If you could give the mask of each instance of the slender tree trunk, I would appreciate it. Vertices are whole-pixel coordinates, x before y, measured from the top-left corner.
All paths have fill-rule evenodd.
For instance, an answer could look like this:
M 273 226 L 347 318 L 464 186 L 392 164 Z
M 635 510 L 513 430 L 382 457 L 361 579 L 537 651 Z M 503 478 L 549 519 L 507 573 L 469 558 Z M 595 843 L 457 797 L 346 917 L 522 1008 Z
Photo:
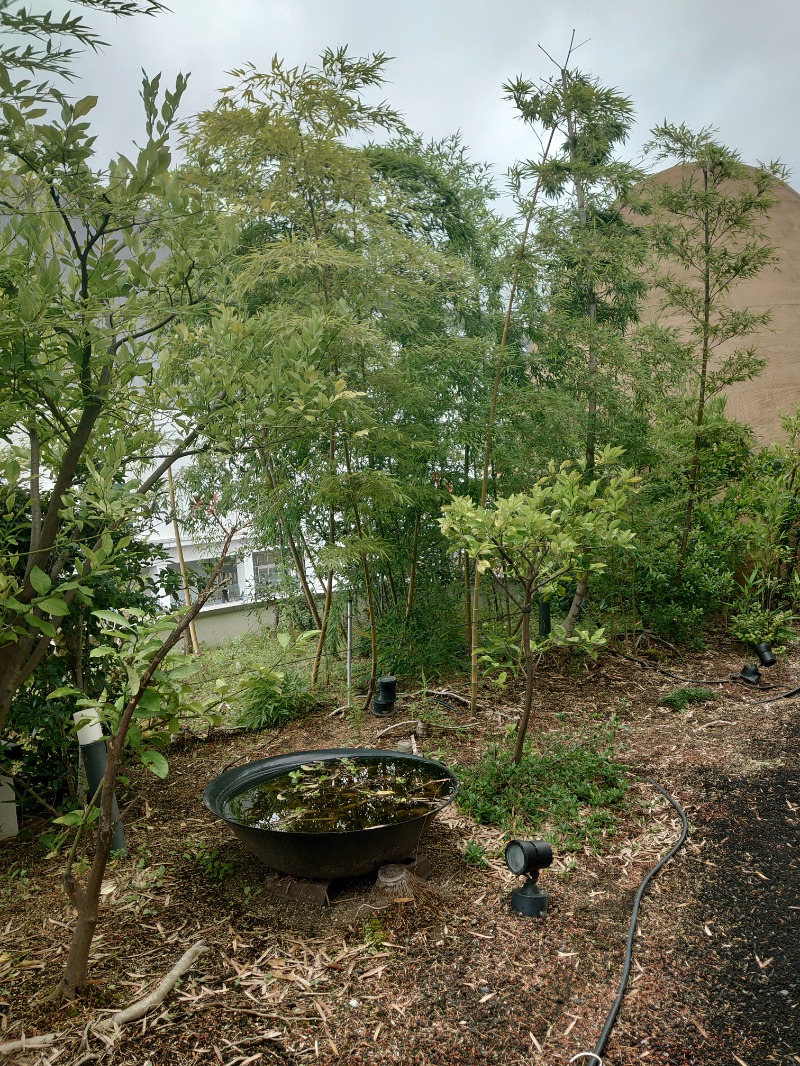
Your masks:
M 529 588 L 526 592 L 526 600 L 523 613 L 522 639 L 526 678 L 525 697 L 523 712 L 519 722 L 514 757 L 514 762 L 519 763 L 523 757 L 524 745 L 528 729 L 532 706 L 534 663 L 531 641 L 530 621 L 531 617 L 532 603 L 531 591 Z
M 413 537 L 412 542 L 411 563 L 405 617 L 406 624 L 409 620 L 413 610 L 416 588 L 418 547 L 420 527 L 420 513 L 418 509 L 415 513 L 415 520 Z
M 685 511 L 676 582 L 680 586 L 682 582 L 690 535 L 693 523 L 693 515 L 699 493 L 700 463 L 710 349 L 711 283 L 709 259 L 711 249 L 709 209 L 706 205 L 704 217 L 704 279 L 703 329 L 701 355 L 701 370 L 691 471 L 688 497 Z M 709 177 L 707 168 L 703 168 L 704 192 L 707 197 Z
M 585 457 L 587 478 L 591 478 L 594 473 L 597 429 L 597 401 L 596 384 L 598 364 L 593 330 L 596 323 L 597 307 L 595 290 L 591 284 L 589 298 L 588 317 L 590 332 L 587 359 L 587 412 Z M 572 635 L 588 588 L 589 571 L 585 570 L 579 579 L 565 623 L 565 632 L 568 637 Z M 577 179 L 574 181 L 579 221 L 585 229 L 588 220 L 583 182 Z M 570 161 L 574 168 L 577 162 L 577 151 L 573 112 L 567 111 L 567 119 Z M 562 87 L 566 93 L 568 86 L 568 75 L 566 69 L 561 68 Z
M 177 516 L 173 477 L 171 467 L 167 472 L 169 498 L 178 559 L 182 582 L 185 603 L 187 607 L 191 606 L 191 594 L 189 586 L 187 571 Z M 189 635 L 191 643 L 191 649 L 196 655 L 200 651 L 199 644 L 194 624 L 190 623 L 186 631 Z
M 469 647 L 472 637 L 472 582 L 470 568 L 470 558 L 465 550 L 463 553 L 463 567 L 465 594 L 465 629 L 467 644 Z
M 312 686 L 317 686 L 319 670 L 327 633 L 332 602 L 333 569 L 329 568 L 327 573 L 325 598 L 312 672 Z M 335 472 L 336 446 L 336 438 L 335 429 L 331 429 L 329 440 L 329 454 L 328 459 L 329 473 L 332 477 Z M 335 512 L 333 503 L 329 505 L 328 520 L 328 544 L 331 549 L 335 543 Z
M 294 563 L 303 594 L 312 617 L 315 629 L 321 629 L 321 618 L 312 592 L 309 586 L 304 564 L 296 543 L 293 533 L 288 523 L 281 514 L 278 519 Z M 259 456 L 264 470 L 267 476 L 267 480 L 270 491 L 274 494 L 276 490 L 276 480 L 273 467 L 265 450 L 259 448 Z
M 363 574 L 364 573 L 370 632 L 371 658 L 371 667 L 370 678 L 363 710 L 368 709 L 377 684 L 377 666 L 378 652 L 376 615 L 374 591 L 368 557 L 365 551 L 361 553 Z M 345 461 L 356 532 L 359 538 L 363 538 L 363 529 L 360 512 L 353 487 L 352 480 L 353 475 L 350 452 L 348 443 L 345 438 L 343 442 Z
M 493 437 L 505 354 L 514 302 L 526 246 L 541 185 L 541 177 L 538 177 L 534 188 L 516 258 L 511 287 L 508 298 L 496 363 L 484 451 L 480 505 L 485 508 L 488 494 L 488 484 L 493 445 Z M 470 633 L 471 663 L 470 713 L 474 714 L 477 709 L 478 681 L 478 657 L 481 573 L 475 565 L 473 580 Z M 547 161 L 556 131 L 555 125 L 551 130 L 542 158 L 542 165 Z
M 99 914 L 100 891 L 110 852 L 114 831 L 112 804 L 121 755 L 132 718 L 153 677 L 167 655 L 178 642 L 216 586 L 233 537 L 232 531 L 228 536 L 217 564 L 202 592 L 153 657 L 141 678 L 138 688 L 124 709 L 117 732 L 108 743 L 108 757 L 101 789 L 100 812 L 94 856 L 85 886 L 80 886 L 69 868 L 64 879 L 65 891 L 78 912 L 63 977 L 56 994 L 69 998 L 86 982 L 91 947 L 95 933 Z
M 565 621 L 565 636 L 571 637 L 578 619 L 583 601 L 588 589 L 589 571 L 585 570 L 581 575 L 576 588 L 570 608 Z

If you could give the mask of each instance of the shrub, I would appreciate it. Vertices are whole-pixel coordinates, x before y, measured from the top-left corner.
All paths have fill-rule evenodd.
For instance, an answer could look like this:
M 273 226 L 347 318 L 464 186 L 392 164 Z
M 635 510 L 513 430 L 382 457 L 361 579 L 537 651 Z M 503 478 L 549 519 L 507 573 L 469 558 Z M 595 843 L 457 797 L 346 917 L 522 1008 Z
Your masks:
M 292 720 L 325 706 L 325 698 L 312 692 L 307 682 L 297 674 L 268 667 L 264 667 L 246 677 L 242 685 L 241 705 L 234 720 L 235 725 L 250 730 L 258 730 L 282 727 Z
M 773 652 L 783 652 L 787 645 L 798 638 L 791 624 L 795 616 L 791 610 L 768 609 L 754 602 L 740 608 L 730 619 L 730 628 L 733 635 L 744 643 L 753 645 L 765 642 L 771 644 Z
M 461 770 L 461 790 L 457 799 L 458 805 L 482 824 L 489 824 L 513 831 L 539 832 L 550 837 L 562 850 L 575 851 L 587 844 L 596 848 L 605 836 L 614 832 L 626 792 L 624 769 L 614 758 L 609 735 L 605 732 L 581 743 L 564 736 L 552 737 L 545 751 L 527 751 L 518 765 L 508 749 L 492 748 L 478 764 Z
M 417 681 L 445 676 L 466 668 L 468 660 L 463 607 L 455 603 L 444 590 L 433 590 L 420 593 L 417 597 L 410 618 L 406 621 L 404 605 L 393 608 L 381 614 L 377 621 L 378 657 L 378 670 L 381 675 L 394 675 L 401 679 Z M 369 656 L 369 640 L 362 635 L 356 643 L 356 654 L 365 657 Z

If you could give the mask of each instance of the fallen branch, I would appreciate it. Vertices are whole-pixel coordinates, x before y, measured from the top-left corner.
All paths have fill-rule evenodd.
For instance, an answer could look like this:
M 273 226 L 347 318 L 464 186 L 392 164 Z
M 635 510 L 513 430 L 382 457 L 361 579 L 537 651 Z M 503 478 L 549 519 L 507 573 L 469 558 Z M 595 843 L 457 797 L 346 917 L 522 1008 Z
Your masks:
M 470 705 L 470 699 L 459 694 L 448 690 L 421 689 L 411 693 L 405 694 L 398 698 L 398 702 L 402 699 L 410 699 L 419 696 L 444 697 L 455 700 L 466 705 Z
M 39 1036 L 27 1037 L 0 1043 L 0 1055 L 5 1055 L 17 1051 L 22 1051 L 32 1048 L 37 1048 L 46 1047 L 54 1043 L 59 1037 L 59 1033 L 50 1033 Z
M 416 727 L 418 720 L 408 720 L 391 724 L 376 734 L 376 739 L 395 729 L 412 725 Z
M 199 941 L 186 951 L 154 990 L 144 997 L 97 1026 L 98 1029 L 119 1029 L 129 1022 L 140 1019 L 151 1010 L 161 1004 L 180 978 L 189 970 L 200 954 L 207 950 L 207 946 L 204 941 Z

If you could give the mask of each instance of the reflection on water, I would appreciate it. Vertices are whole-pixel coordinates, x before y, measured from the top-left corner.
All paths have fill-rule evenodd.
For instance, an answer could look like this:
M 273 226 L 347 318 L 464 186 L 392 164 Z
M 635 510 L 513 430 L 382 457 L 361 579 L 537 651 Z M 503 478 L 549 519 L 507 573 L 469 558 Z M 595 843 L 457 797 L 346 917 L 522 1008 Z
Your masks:
M 456 784 L 451 777 L 442 777 L 440 767 L 408 762 L 389 755 L 335 759 L 305 764 L 293 770 L 268 779 L 234 797 L 226 804 L 225 815 L 244 825 L 269 830 L 313 833 L 352 831 L 402 822 L 427 814 L 443 805 L 455 792 Z

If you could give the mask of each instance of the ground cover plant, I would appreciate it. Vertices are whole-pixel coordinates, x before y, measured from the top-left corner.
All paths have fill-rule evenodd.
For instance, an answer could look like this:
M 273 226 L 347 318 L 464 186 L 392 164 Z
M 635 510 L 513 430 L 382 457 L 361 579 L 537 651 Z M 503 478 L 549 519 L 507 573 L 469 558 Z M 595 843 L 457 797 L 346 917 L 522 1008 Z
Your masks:
M 673 690 L 662 697 L 661 704 L 681 711 L 691 704 L 701 704 L 714 699 L 715 695 L 713 690 L 704 686 L 683 686 Z
M 462 789 L 458 797 L 458 805 L 479 823 L 496 826 L 514 835 L 544 837 L 555 847 L 569 851 L 591 848 L 602 850 L 608 847 L 622 814 L 627 787 L 624 767 L 614 755 L 612 737 L 608 731 L 579 738 L 569 734 L 548 735 L 527 748 L 520 762 L 515 762 L 507 746 L 491 748 L 478 763 L 462 771 Z

